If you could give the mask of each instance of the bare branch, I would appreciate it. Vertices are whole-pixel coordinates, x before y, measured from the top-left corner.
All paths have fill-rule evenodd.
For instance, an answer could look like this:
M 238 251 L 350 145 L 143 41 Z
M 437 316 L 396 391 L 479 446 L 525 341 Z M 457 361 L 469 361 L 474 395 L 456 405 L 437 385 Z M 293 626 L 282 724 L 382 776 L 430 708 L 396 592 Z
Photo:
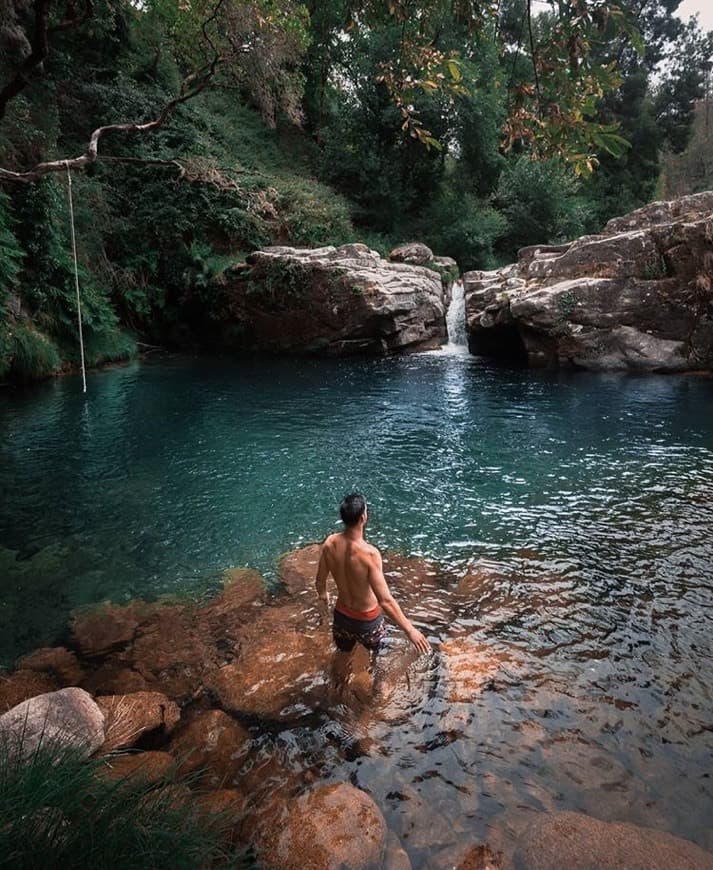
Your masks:
M 171 113 L 178 105 L 191 99 L 208 87 L 215 71 L 217 58 L 202 69 L 192 74 L 183 81 L 179 95 L 165 105 L 156 119 L 142 124 L 130 123 L 106 125 L 95 129 L 91 135 L 87 150 L 78 157 L 41 162 L 30 170 L 23 172 L 15 172 L 0 167 L 0 180 L 30 183 L 35 182 L 45 175 L 54 172 L 83 169 L 99 160 L 98 148 L 100 139 L 107 134 L 120 133 L 141 133 L 150 132 L 159 128 L 165 123 Z

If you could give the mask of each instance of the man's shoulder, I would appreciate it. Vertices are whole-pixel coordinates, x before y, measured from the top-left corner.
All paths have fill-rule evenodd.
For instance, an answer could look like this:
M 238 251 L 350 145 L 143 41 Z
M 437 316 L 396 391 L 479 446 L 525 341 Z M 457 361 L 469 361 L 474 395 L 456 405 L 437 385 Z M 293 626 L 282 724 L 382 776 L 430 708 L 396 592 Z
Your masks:
M 381 561 L 381 554 L 378 548 L 375 546 L 366 542 L 364 542 L 365 547 L 364 548 L 365 555 L 366 555 L 372 560 Z

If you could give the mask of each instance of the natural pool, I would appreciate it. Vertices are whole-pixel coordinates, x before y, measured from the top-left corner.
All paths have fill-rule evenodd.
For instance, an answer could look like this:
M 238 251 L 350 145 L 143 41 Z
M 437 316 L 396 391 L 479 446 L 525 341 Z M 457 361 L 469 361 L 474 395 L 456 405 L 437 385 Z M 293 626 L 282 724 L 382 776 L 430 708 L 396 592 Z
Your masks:
M 381 548 L 431 558 L 460 575 L 477 561 L 503 574 L 503 586 L 487 599 L 461 603 L 450 625 L 436 612 L 429 628 L 433 641 L 459 631 L 520 657 L 511 679 L 484 693 L 456 720 L 439 690 L 437 656 L 428 694 L 409 715 L 373 728 L 379 751 L 360 757 L 343 750 L 334 721 L 313 721 L 263 737 L 291 763 L 316 762 L 326 778 L 350 779 L 371 793 L 391 826 L 403 836 L 404 806 L 436 806 L 445 831 L 429 820 L 430 835 L 445 838 L 466 830 L 487 840 L 493 826 L 516 825 L 516 816 L 537 809 L 573 809 L 665 829 L 713 849 L 713 456 L 713 379 L 526 372 L 491 367 L 468 355 L 434 353 L 387 360 L 174 360 L 138 364 L 90 375 L 86 399 L 75 377 L 0 397 L 0 573 L 2 584 L 0 655 L 6 664 L 22 651 L 60 639 L 71 609 L 86 602 L 216 590 L 222 568 L 248 563 L 270 576 L 279 554 L 336 528 L 336 505 L 346 491 L 359 488 L 370 497 L 370 538 Z M 426 851 L 412 831 L 410 853 L 416 867 Z

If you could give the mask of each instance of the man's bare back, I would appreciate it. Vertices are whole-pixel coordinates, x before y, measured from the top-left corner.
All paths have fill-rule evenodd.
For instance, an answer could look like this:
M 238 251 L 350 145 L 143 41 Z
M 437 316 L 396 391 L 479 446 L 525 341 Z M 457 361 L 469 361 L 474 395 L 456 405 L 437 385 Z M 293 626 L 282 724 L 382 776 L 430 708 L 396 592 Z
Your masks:
M 411 624 L 390 592 L 383 573 L 382 559 L 378 549 L 365 541 L 363 535 L 368 515 L 365 499 L 356 493 L 344 499 L 339 509 L 345 524 L 345 531 L 331 535 L 323 542 L 316 580 L 316 587 L 319 598 L 328 603 L 327 580 L 330 573 L 337 584 L 338 596 L 335 608 L 334 637 L 340 650 L 347 651 L 350 636 L 371 650 L 376 648 L 383 632 L 378 633 L 382 611 L 405 632 L 410 641 L 419 652 L 424 653 L 430 651 L 430 645 L 422 633 Z M 344 645 L 340 642 L 346 637 L 347 641 Z

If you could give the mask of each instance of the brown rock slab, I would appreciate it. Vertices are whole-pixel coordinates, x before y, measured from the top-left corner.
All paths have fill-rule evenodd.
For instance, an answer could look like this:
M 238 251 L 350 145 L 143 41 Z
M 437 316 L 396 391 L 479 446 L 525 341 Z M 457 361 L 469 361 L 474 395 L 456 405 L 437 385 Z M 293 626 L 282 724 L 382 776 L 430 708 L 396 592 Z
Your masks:
M 323 697 L 328 681 L 327 669 L 330 658 L 330 649 L 324 636 L 314 637 L 291 630 L 274 631 L 269 633 L 253 632 L 253 636 L 244 638 L 240 660 L 222 667 L 206 678 L 204 687 L 216 695 L 222 708 L 227 711 L 271 718 L 287 718 L 300 714 L 305 706 Z
M 204 770 L 204 781 L 213 787 L 232 780 L 249 746 L 251 738 L 249 732 L 238 722 L 221 710 L 210 710 L 197 714 L 177 731 L 169 746 L 169 750 L 179 763 L 179 771 L 181 775 L 192 774 L 199 770 Z
M 120 780 L 129 779 L 133 782 L 138 781 L 144 784 L 154 785 L 171 778 L 176 768 L 175 758 L 167 752 L 155 751 L 142 752 L 130 754 L 112 755 L 106 759 L 102 772 L 107 778 Z
M 667 833 L 620 822 L 608 823 L 574 812 L 543 814 L 531 823 L 518 844 L 514 857 L 516 866 L 526 870 L 627 870 L 713 870 L 713 854 L 688 841 Z
M 247 568 L 233 568 L 224 573 L 224 586 L 222 591 L 201 608 L 198 615 L 198 619 L 208 619 L 214 631 L 223 632 L 235 626 L 239 626 L 253 619 L 259 609 L 269 598 L 267 586 L 263 578 L 257 571 Z
M 8 674 L 0 671 L 0 714 L 33 697 L 55 691 L 60 687 L 59 681 L 53 676 L 49 674 L 32 670 L 18 670 Z
M 141 621 L 152 607 L 138 600 L 122 607 L 108 602 L 93 608 L 79 611 L 74 614 L 71 623 L 72 642 L 86 658 L 102 656 L 112 649 L 124 647 L 131 642 Z
M 384 575 L 390 590 L 409 619 L 429 626 L 435 620 L 450 621 L 452 613 L 450 599 L 445 590 L 455 580 L 450 574 L 435 563 L 420 557 L 409 557 L 387 551 L 383 556 L 383 567 Z
M 79 685 L 83 677 L 83 670 L 75 654 L 64 647 L 55 647 L 53 648 L 41 648 L 21 658 L 18 662 L 18 668 L 48 674 L 56 679 L 62 686 Z
M 341 783 L 317 787 L 289 804 L 282 825 L 276 828 L 271 825 L 257 828 L 254 844 L 262 867 L 278 870 L 361 870 L 373 867 L 381 867 L 386 844 L 387 828 L 381 812 L 371 798 L 362 791 L 348 784 Z
M 137 631 L 136 637 L 130 650 L 128 665 L 142 676 L 152 688 L 159 688 L 172 698 L 182 702 L 192 699 L 201 688 L 204 674 L 217 668 L 224 660 L 224 654 L 219 651 L 208 627 L 199 621 L 196 608 L 189 605 L 164 605 L 156 608 L 153 614 Z
M 424 870 L 503 870 L 502 855 L 492 850 L 487 844 L 456 844 L 440 851 L 430 858 L 426 864 Z
M 448 689 L 448 698 L 451 703 L 465 703 L 471 701 L 491 686 L 501 670 L 502 665 L 511 659 L 507 654 L 488 645 L 466 638 L 460 638 L 443 643 L 439 648 L 447 669 Z
M 150 684 L 141 674 L 126 665 L 125 661 L 115 661 L 110 659 L 95 670 L 89 673 L 82 681 L 81 686 L 93 695 L 123 695 L 150 690 Z
M 20 753 L 24 757 L 29 757 L 40 747 L 70 747 L 87 757 L 102 745 L 104 738 L 104 715 L 100 708 L 86 691 L 74 686 L 34 697 L 21 703 L 0 716 L 0 739 L 7 741 L 11 751 Z
M 289 553 L 282 558 L 278 567 L 278 575 L 281 582 L 290 594 L 295 595 L 307 591 L 316 594 L 315 587 L 315 580 L 321 552 L 321 544 L 314 543 Z
M 105 753 L 135 745 L 144 733 L 160 729 L 162 733 L 170 733 L 180 719 L 180 711 L 177 704 L 161 693 L 153 692 L 139 692 L 126 695 L 101 696 L 95 700 L 105 716 L 105 740 L 101 748 Z

